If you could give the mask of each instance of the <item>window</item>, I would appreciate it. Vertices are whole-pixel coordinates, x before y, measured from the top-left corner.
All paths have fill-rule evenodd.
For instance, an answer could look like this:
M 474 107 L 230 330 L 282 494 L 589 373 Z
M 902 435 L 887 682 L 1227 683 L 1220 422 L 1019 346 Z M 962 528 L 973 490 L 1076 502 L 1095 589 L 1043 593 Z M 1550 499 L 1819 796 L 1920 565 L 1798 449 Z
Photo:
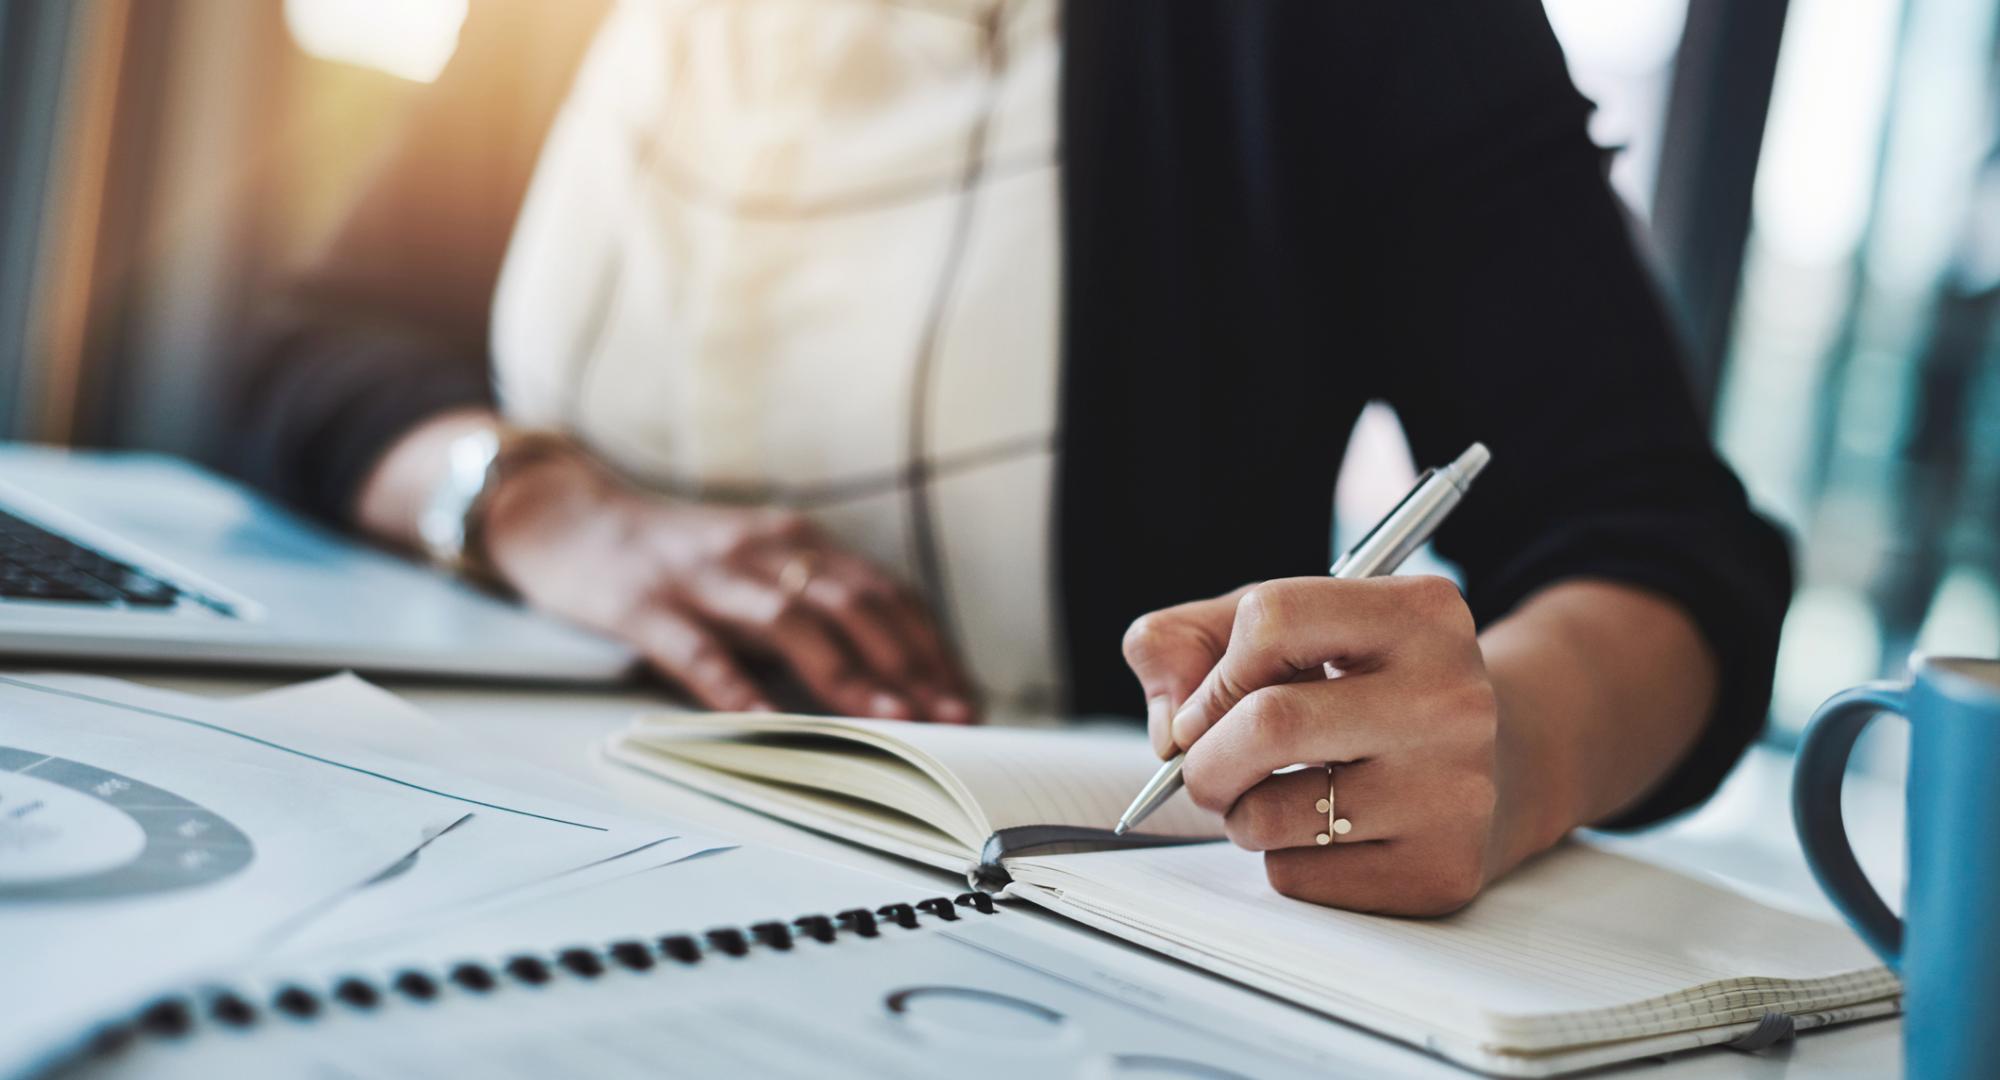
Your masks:
M 291 36 L 302 51 L 317 58 L 372 68 L 413 81 L 430 82 L 438 76 L 456 48 L 459 31 L 467 13 L 467 0 L 284 0 L 284 20 Z
M 1717 438 L 1763 509 L 1788 525 L 1798 542 L 1800 589 L 1786 627 L 1774 702 L 1774 731 L 1791 737 L 1825 695 L 1858 681 L 1901 675 L 1911 650 L 2000 655 L 2000 545 L 2000 378 L 1992 336 L 2000 288 L 2000 162 L 1993 157 L 1995 0 L 1792 0 L 1755 191 L 1752 233 L 1717 418 Z

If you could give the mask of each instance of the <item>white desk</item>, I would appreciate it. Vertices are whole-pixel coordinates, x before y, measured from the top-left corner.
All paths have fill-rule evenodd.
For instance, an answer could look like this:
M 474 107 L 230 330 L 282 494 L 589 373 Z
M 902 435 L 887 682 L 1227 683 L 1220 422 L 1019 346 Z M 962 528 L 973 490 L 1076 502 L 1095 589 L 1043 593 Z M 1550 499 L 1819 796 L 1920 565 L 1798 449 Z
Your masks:
M 909 881 L 915 890 L 963 891 L 963 883 L 950 876 L 822 837 L 651 779 L 599 759 L 593 747 L 641 706 L 658 706 L 659 700 L 640 693 L 478 689 L 430 684 L 383 683 L 446 723 L 479 735 L 489 746 L 596 785 L 633 814 L 659 813 L 700 822 L 741 843 L 804 853 Z M 1769 902 L 1832 916 L 1806 869 L 1790 824 L 1788 757 L 1759 748 L 1737 769 L 1717 798 L 1694 815 L 1616 844 L 1627 853 L 1725 880 Z M 1810 1032 L 1792 1044 L 1756 1056 L 1716 1049 L 1618 1070 L 1669 1080 L 1720 1078 L 1836 1077 L 1875 1080 L 1900 1075 L 1899 1018 Z M 1863 864 L 1891 897 L 1900 895 L 1902 807 L 1899 789 L 1878 780 L 1856 777 L 1848 781 L 1848 822 L 1861 824 L 1854 839 Z M 1472 1075 L 1359 1029 L 1326 1020 L 1324 1038 L 1354 1063 L 1358 1075 L 1457 1078 Z M 200 678 L 141 673 L 128 678 L 169 689 L 226 698 L 271 688 L 282 680 L 250 678 Z M 1021 913 L 1137 953 L 1142 951 L 1023 905 Z M 1287 1025 L 1301 1022 L 1295 1010 L 1270 1008 Z M 1257 996 L 1216 980 L 1216 994 Z

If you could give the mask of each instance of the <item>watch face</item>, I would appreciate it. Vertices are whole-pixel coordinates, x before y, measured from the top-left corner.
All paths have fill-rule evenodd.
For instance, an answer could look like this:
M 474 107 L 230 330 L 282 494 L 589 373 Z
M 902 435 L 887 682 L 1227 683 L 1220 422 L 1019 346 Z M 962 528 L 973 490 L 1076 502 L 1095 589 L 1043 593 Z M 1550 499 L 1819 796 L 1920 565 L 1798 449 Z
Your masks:
M 0 746 L 0 902 L 122 898 L 189 888 L 223 880 L 249 866 L 255 849 L 246 833 L 216 813 L 150 784 L 90 765 L 21 748 Z
M 467 541 L 467 520 L 487 485 L 491 468 L 501 448 L 499 433 L 487 428 L 461 435 L 449 444 L 446 469 L 419 516 L 418 532 L 427 554 L 435 563 L 455 568 L 463 556 Z

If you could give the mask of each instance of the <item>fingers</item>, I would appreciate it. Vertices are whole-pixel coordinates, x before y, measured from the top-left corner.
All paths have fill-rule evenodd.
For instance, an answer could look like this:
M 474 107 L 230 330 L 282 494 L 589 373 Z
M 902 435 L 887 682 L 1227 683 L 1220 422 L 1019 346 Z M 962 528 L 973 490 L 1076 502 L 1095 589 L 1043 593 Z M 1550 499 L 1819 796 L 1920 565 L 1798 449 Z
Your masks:
M 1364 671 L 1398 652 L 1408 652 L 1439 636 L 1426 630 L 1451 629 L 1472 637 L 1472 618 L 1455 586 L 1443 578 L 1415 576 L 1350 581 L 1327 578 L 1296 578 L 1267 582 L 1250 589 L 1238 600 L 1226 651 L 1172 720 L 1173 741 L 1182 748 L 1192 747 L 1215 723 L 1251 693 L 1317 672 L 1329 663 L 1342 671 Z
M 1148 729 L 1154 751 L 1162 758 L 1170 758 L 1177 748 L 1172 737 L 1171 718 L 1215 665 L 1226 649 L 1238 599 L 1250 586 L 1223 596 L 1181 604 L 1144 615 L 1130 625 L 1123 639 L 1123 656 L 1139 681 L 1146 700 Z
M 1461 909 L 1477 895 L 1487 879 L 1484 849 L 1471 834 L 1438 834 L 1415 838 L 1268 851 L 1264 857 L 1267 878 L 1276 891 L 1291 898 L 1355 911 L 1410 916 L 1442 916 Z
M 965 680 L 935 624 L 910 593 L 865 560 L 837 549 L 809 519 L 793 510 L 760 510 L 660 502 L 621 487 L 580 509 L 574 499 L 544 498 L 541 516 L 506 530 L 508 576 L 532 604 L 628 639 L 660 670 L 706 704 L 721 708 L 768 707 L 741 663 L 766 656 L 782 661 L 825 709 L 851 715 L 969 721 L 975 718 Z
M 919 662 L 918 669 L 935 693 L 939 721 L 953 723 L 978 723 L 979 717 L 969 680 L 958 658 L 946 640 L 930 608 L 906 587 L 894 585 L 882 603 L 899 630 L 902 640 L 913 645 Z
M 782 592 L 788 592 L 843 640 L 843 644 L 883 685 L 908 693 L 914 680 L 917 663 L 914 649 L 903 641 L 900 628 L 888 615 L 876 595 L 882 586 L 866 573 L 852 570 L 831 558 L 795 554 L 790 558 L 812 560 L 812 568 L 801 584 L 787 582 L 782 568 L 767 578 Z
M 882 682 L 914 699 L 921 718 L 946 723 L 972 723 L 976 718 L 962 674 L 931 614 L 888 574 L 863 558 L 840 552 L 825 552 L 817 556 L 819 568 L 808 580 L 801 596 L 844 635 L 862 661 Z
M 676 593 L 681 602 L 743 646 L 772 654 L 788 666 L 810 693 L 828 708 L 845 715 L 898 719 L 911 719 L 915 714 L 907 698 L 890 690 L 857 662 L 827 622 L 797 594 L 763 579 L 720 567 L 682 583 Z
M 1314 766 L 1270 777 L 1249 789 L 1225 815 L 1225 831 L 1232 842 L 1246 850 L 1261 851 L 1319 847 L 1318 836 L 1329 835 L 1329 844 L 1359 843 L 1411 835 L 1419 831 L 1426 820 L 1426 809 L 1382 781 L 1387 771 L 1378 762 L 1368 761 L 1335 766 L 1333 812 L 1350 823 L 1351 829 L 1345 834 L 1330 832 L 1328 812 L 1319 808 L 1330 792 L 1326 769 Z
M 641 650 L 650 665 L 707 707 L 728 711 L 772 711 L 772 707 L 751 678 L 736 663 L 728 646 L 694 617 L 664 606 L 647 607 L 626 626 L 624 636 Z
M 1261 689 L 1246 697 L 1186 753 L 1182 776 L 1190 797 L 1201 807 L 1225 814 L 1246 792 L 1278 770 L 1302 762 L 1350 762 L 1375 757 L 1392 748 L 1400 736 L 1374 717 L 1395 715 L 1396 702 L 1363 677 L 1293 683 Z

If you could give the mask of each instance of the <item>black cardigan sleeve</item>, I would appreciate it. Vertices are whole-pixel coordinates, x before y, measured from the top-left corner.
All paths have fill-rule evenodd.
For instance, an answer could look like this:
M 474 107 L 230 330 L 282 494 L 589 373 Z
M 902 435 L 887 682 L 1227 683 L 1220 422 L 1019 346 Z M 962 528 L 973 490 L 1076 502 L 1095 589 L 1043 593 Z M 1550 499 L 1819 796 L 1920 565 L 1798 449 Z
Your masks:
M 1694 620 L 1720 663 L 1720 697 L 1705 733 L 1677 770 L 1617 823 L 1638 825 L 1688 808 L 1710 794 L 1765 722 L 1779 628 L 1791 591 L 1790 559 L 1781 534 L 1751 511 L 1739 482 L 1712 450 L 1687 389 L 1676 341 L 1585 128 L 1591 105 L 1574 90 L 1542 8 L 1532 0 L 1475 0 L 1471 2 L 1371 5 L 1370 50 L 1348 49 L 1358 79 L 1375 91 L 1342 152 L 1356 210 L 1353 248 L 1368 334 L 1385 372 L 1380 391 L 1398 411 L 1420 462 L 1442 464 L 1476 438 L 1490 445 L 1494 463 L 1436 541 L 1439 552 L 1462 567 L 1473 612 L 1484 624 L 1537 590 L 1562 579 L 1594 578 L 1630 583 L 1673 600 Z
M 292 504 L 326 520 L 345 521 L 368 471 L 396 438 L 426 417 L 457 407 L 491 404 L 488 329 L 491 297 L 509 236 L 543 139 L 605 6 L 604 0 L 551 4 L 536 0 L 480 0 L 471 7 L 456 54 L 436 83 L 422 90 L 400 134 L 322 253 L 260 306 L 241 362 L 230 469 Z

